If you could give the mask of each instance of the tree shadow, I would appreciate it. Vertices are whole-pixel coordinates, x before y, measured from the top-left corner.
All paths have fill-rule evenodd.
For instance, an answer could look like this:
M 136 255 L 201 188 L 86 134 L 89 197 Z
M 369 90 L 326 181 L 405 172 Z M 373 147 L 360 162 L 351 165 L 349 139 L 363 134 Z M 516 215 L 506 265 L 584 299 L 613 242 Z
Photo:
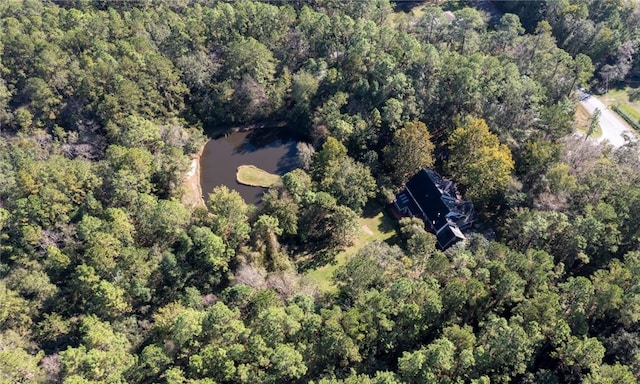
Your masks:
M 399 222 L 392 212 L 389 204 L 384 204 L 378 200 L 371 200 L 365 205 L 362 216 L 367 219 L 371 219 L 382 213 L 381 219 L 376 228 L 381 233 L 393 232 L 392 236 L 384 240 L 384 242 L 390 245 L 396 245 L 400 244 L 399 229 Z
M 379 200 L 375 199 L 370 199 L 366 204 L 364 208 L 363 207 L 362 217 L 369 219 L 373 218 L 376 216 L 385 209 L 385 205 L 382 204 Z
M 247 137 L 248 144 L 257 148 L 257 149 L 281 145 L 284 142 L 288 142 L 289 138 L 284 130 L 275 128 L 261 128 L 250 131 Z
M 312 249 L 306 248 L 302 258 L 301 258 L 296 261 L 296 265 L 299 273 L 303 273 L 312 270 L 337 263 L 336 257 L 339 252 L 338 250 L 319 247 L 316 249 Z
M 396 11 L 400 11 L 406 13 L 410 13 L 414 8 L 424 4 L 424 1 L 420 0 L 408 0 L 403 1 L 397 1 L 393 3 L 394 10 Z
M 385 240 L 383 241 L 390 245 L 400 245 L 402 241 L 400 235 L 400 227 L 398 219 L 392 214 L 388 206 L 386 206 L 382 212 L 383 216 L 378 226 L 378 230 L 384 233 L 389 232 L 393 232 L 393 235 Z
M 388 232 L 393 231 L 397 232 L 399 228 L 399 224 L 397 219 L 392 215 L 387 207 L 385 207 L 382 212 L 383 214 L 382 218 L 378 226 L 378 230 L 382 232 Z
M 282 175 L 300 166 L 298 159 L 296 142 L 287 137 L 286 133 L 280 132 L 268 132 L 264 129 L 248 132 L 233 133 L 234 137 L 227 137 L 233 147 L 233 155 L 247 155 L 255 153 L 258 161 L 265 160 L 260 158 L 272 159 L 277 158 L 275 173 Z M 260 167 L 260 163 L 256 163 L 257 166 Z
M 265 126 L 266 127 L 251 128 L 236 130 L 219 130 L 210 133 L 211 140 L 226 140 L 233 148 L 233 154 L 245 154 L 268 148 L 276 148 L 287 144 L 292 141 L 286 130 L 279 127 L 275 127 Z
M 640 87 L 629 91 L 628 94 L 628 98 L 630 102 L 634 102 L 640 100 Z
M 277 173 L 282 175 L 295 169 L 301 167 L 300 160 L 299 162 L 298 155 L 297 146 L 295 142 L 289 142 L 284 144 L 288 146 L 287 152 L 278 160 L 277 166 Z
M 237 154 L 246 154 L 270 148 L 277 148 L 283 145 L 283 144 L 279 137 L 268 131 L 263 129 L 240 133 L 237 134 L 245 135 L 243 140 L 239 145 L 235 146 L 234 153 Z

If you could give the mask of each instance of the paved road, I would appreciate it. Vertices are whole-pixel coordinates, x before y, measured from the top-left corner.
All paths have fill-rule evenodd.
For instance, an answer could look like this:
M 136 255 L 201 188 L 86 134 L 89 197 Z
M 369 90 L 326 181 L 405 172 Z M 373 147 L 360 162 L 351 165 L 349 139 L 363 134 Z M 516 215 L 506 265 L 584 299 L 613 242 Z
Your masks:
M 599 120 L 602 134 L 598 141 L 608 140 L 614 147 L 619 147 L 625 144 L 625 135 L 633 140 L 637 139 L 634 133 L 618 116 L 614 111 L 610 110 L 596 97 L 584 91 L 578 90 L 577 93 L 581 103 L 586 110 L 590 115 L 593 114 L 596 108 L 600 109 L 601 115 Z
M 597 98 L 584 90 L 578 90 L 577 93 L 581 103 L 589 114 L 592 115 L 597 107 L 602 112 L 599 121 L 602 132 L 602 136 L 597 140 L 600 142 L 607 141 L 616 147 L 620 147 L 626 143 L 625 137 L 633 141 L 638 140 L 638 136 L 621 119 L 614 111 L 610 110 Z M 495 6 L 491 0 L 472 0 L 475 7 L 488 13 L 492 18 L 494 22 L 498 21 L 503 15 Z

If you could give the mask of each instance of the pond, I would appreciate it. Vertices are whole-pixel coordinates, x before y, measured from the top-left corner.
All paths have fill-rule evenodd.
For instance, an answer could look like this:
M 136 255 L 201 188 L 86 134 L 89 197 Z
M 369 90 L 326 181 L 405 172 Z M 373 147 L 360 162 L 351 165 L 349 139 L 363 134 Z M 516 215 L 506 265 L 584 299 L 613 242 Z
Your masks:
M 298 167 L 297 158 L 296 142 L 269 132 L 265 129 L 248 132 L 236 132 L 217 139 L 213 139 L 206 143 L 200 161 L 200 180 L 203 194 L 206 200 L 209 194 L 215 187 L 224 185 L 239 192 L 246 202 L 252 204 L 258 204 L 266 188 L 246 186 L 236 182 L 236 173 L 239 165 L 253 165 L 271 173 L 282 175 Z

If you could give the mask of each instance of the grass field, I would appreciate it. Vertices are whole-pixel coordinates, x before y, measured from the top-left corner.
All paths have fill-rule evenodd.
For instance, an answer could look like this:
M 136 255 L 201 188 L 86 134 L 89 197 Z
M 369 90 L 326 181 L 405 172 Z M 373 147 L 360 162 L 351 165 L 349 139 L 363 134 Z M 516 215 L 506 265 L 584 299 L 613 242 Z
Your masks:
M 615 89 L 611 89 L 605 94 L 599 97 L 607 106 L 616 105 L 628 105 L 634 109 L 640 111 L 640 88 L 624 87 L 626 88 Z
M 358 236 L 353 245 L 336 255 L 334 262 L 330 264 L 314 269 L 308 271 L 307 275 L 310 280 L 318 285 L 319 290 L 324 293 L 329 293 L 337 290 L 332 277 L 337 268 L 343 265 L 359 250 L 368 243 L 376 240 L 387 241 L 391 239 L 396 233 L 397 222 L 392 215 L 384 210 L 378 209 L 376 213 L 370 217 L 361 217 L 359 220 L 361 227 Z
M 614 89 L 609 90 L 605 95 L 601 96 L 601 100 L 609 107 L 617 106 L 621 112 L 625 114 L 637 124 L 640 122 L 640 88 L 628 87 L 624 87 L 626 88 Z
M 621 105 L 617 105 L 611 108 L 615 111 L 633 127 L 636 129 L 640 129 L 640 110 L 636 109 L 631 106 L 627 104 L 623 104 Z
M 240 165 L 237 171 L 236 178 L 238 183 L 251 186 L 264 187 L 270 187 L 280 182 L 280 176 L 272 174 L 252 165 Z
M 628 104 L 623 104 L 619 105 L 619 107 L 622 111 L 637 121 L 639 121 L 640 119 L 640 109 L 634 107 Z

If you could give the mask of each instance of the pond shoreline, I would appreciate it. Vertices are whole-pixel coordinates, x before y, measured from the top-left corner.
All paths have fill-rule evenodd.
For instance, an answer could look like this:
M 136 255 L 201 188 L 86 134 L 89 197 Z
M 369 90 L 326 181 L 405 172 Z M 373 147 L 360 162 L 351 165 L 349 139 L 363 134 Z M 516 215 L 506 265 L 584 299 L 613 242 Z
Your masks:
M 202 190 L 206 193 L 218 186 L 223 185 L 238 192 L 246 202 L 250 204 L 259 205 L 266 188 L 246 183 L 239 182 L 237 175 L 239 167 L 250 165 L 259 168 L 269 174 L 281 176 L 297 167 L 297 141 L 285 134 L 282 129 L 269 128 L 261 129 L 250 129 L 258 125 L 242 126 L 243 131 L 229 132 L 225 135 L 208 141 L 201 155 L 200 162 L 200 181 Z
M 183 183 L 183 194 L 182 199 L 183 203 L 193 209 L 205 206 L 200 178 L 201 170 L 200 160 L 205 146 L 208 142 L 208 140 L 202 144 L 198 152 L 190 156 L 191 160 L 191 163 L 189 171 L 185 176 Z
M 272 122 L 267 122 L 247 124 L 239 126 L 234 126 L 222 128 L 213 129 L 208 136 L 210 140 L 215 140 L 226 136 L 230 134 L 236 133 L 251 132 L 258 130 L 268 129 L 275 128 L 279 129 L 287 127 L 288 123 L 287 121 L 270 121 Z
M 205 130 L 207 140 L 202 144 L 197 153 L 190 155 L 191 162 L 189 170 L 185 173 L 182 185 L 182 203 L 192 209 L 200 207 L 206 207 L 206 199 L 203 193 L 204 187 L 211 187 L 206 180 L 209 174 L 210 160 L 207 147 L 211 142 L 221 140 L 228 141 L 239 134 L 252 136 L 256 134 L 269 137 L 268 144 L 279 140 L 284 146 L 289 146 L 288 142 L 298 143 L 294 136 L 287 133 L 282 137 L 282 129 L 287 127 L 287 121 L 271 121 L 267 122 L 255 123 L 223 128 Z M 220 183 L 239 192 L 247 202 L 252 202 L 252 197 L 246 195 L 241 189 L 248 187 L 253 188 L 262 188 L 257 186 L 253 186 L 239 182 L 236 178 L 236 170 L 233 166 L 233 181 L 237 186 L 229 185 L 233 183 Z M 239 164 L 251 165 L 262 168 L 264 159 L 252 159 L 255 161 L 243 162 Z M 264 144 L 256 144 L 257 148 L 250 149 L 249 152 L 261 151 Z M 233 149 L 231 156 L 235 157 L 237 149 Z M 208 167 L 203 169 L 203 159 Z M 269 174 L 277 170 L 273 168 Z M 252 140 L 243 138 L 243 141 Z M 266 144 L 265 148 L 271 146 Z M 272 167 L 277 166 L 273 163 Z

